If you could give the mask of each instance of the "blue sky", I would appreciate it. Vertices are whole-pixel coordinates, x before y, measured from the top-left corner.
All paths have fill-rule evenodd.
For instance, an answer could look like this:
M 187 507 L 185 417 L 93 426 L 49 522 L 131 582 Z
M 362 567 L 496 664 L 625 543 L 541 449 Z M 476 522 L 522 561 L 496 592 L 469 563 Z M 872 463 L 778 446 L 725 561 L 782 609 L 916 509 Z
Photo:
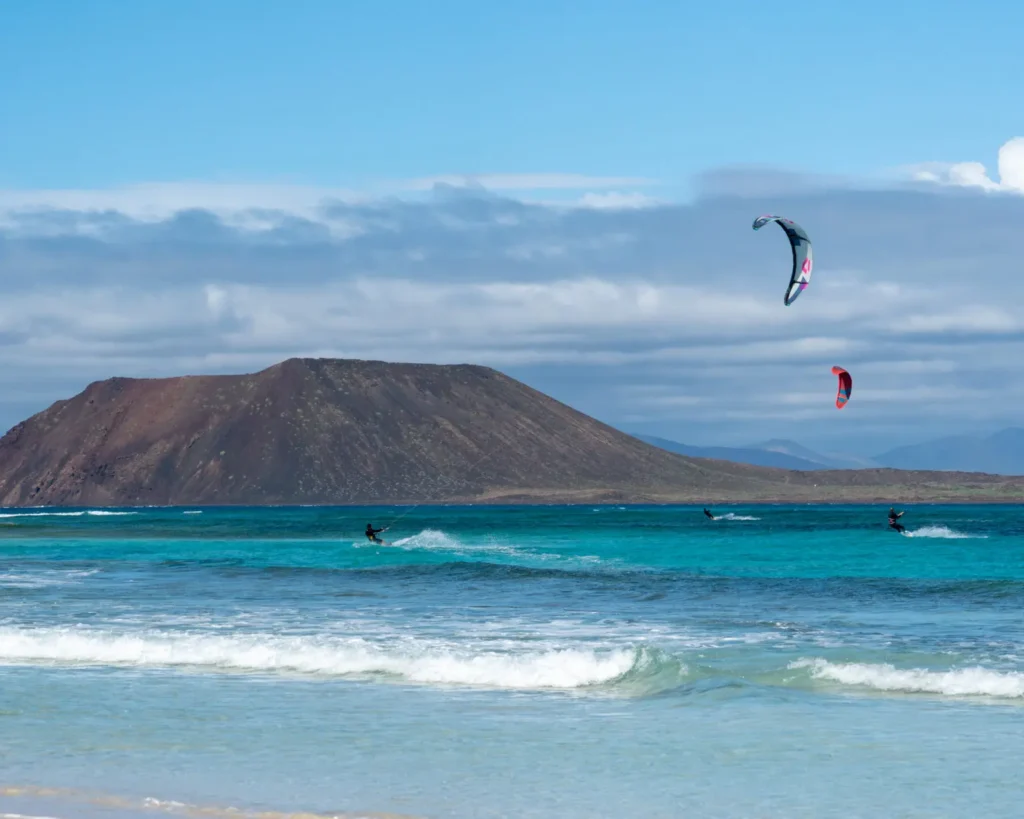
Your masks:
M 105 2 L 40 0 L 0 6 L 0 282 L 0 428 L 102 377 L 252 371 L 296 354 L 492 365 L 615 425 L 696 444 L 747 444 L 776 436 L 862 454 L 936 435 L 1017 424 L 1019 360 L 1024 360 L 1024 274 L 1024 111 L 1018 103 L 1024 55 L 1004 32 L 1024 29 L 1024 5 L 988 3 L 823 4 L 544 3 Z M 780 231 L 750 231 L 752 218 L 768 210 L 795 217 L 816 240 L 815 280 L 794 307 L 782 308 L 789 258 Z M 834 409 L 834 363 L 854 372 L 854 399 L 840 414 Z
M 928 160 L 993 159 L 999 141 L 1018 132 L 1017 79 L 1024 74 L 1024 54 L 1005 33 L 1024 29 L 1024 5 L 1010 2 L 862 2 L 712 3 L 527 0 L 496 5 L 458 0 L 391 2 L 171 0 L 36 0 L 5 4 L 0 14 L 0 72 L 6 78 L 0 144 L 0 184 L 7 188 L 90 187 L 177 180 L 283 181 L 357 188 L 383 180 L 457 173 L 569 173 L 650 177 L 678 196 L 695 172 L 733 163 L 758 163 L 821 173 L 866 174 Z

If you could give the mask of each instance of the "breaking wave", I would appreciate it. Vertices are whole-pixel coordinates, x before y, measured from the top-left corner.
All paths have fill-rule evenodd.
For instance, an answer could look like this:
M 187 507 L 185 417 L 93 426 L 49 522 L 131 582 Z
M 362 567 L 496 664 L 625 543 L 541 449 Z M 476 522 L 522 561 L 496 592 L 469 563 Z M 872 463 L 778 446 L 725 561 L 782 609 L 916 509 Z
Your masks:
M 759 521 L 761 518 L 749 515 L 742 515 L 731 513 L 727 513 L 722 515 L 717 515 L 715 519 L 722 520 L 745 521 Z
M 152 629 L 143 631 L 113 631 L 66 627 L 32 628 L 0 628 L 0 664 L 66 668 L 113 667 L 200 673 L 233 673 L 260 676 L 333 678 L 369 682 L 494 689 L 513 691 L 558 692 L 634 698 L 650 696 L 710 681 L 722 673 L 705 666 L 688 667 L 677 654 L 637 643 L 613 646 L 582 643 L 538 644 L 530 640 L 470 641 L 391 635 L 369 639 L 336 635 L 215 634 Z M 924 668 L 900 668 L 888 663 L 833 662 L 819 658 L 803 658 L 790 663 L 785 668 L 805 672 L 795 678 L 777 670 L 726 675 L 734 685 L 759 684 L 805 687 L 809 679 L 890 694 L 931 694 L 944 696 L 1024 700 L 1024 671 L 999 671 L 978 666 L 941 671 Z M 687 652 L 695 646 L 676 646 Z
M 790 669 L 809 669 L 813 678 L 888 692 L 927 693 L 958 697 L 977 696 L 1018 699 L 1024 697 L 1024 672 L 1000 672 L 976 666 L 946 671 L 937 671 L 917 668 L 899 669 L 890 664 L 852 663 L 834 663 L 821 659 L 801 659 L 790 664 Z
M 655 649 L 631 646 L 603 649 L 584 647 L 516 648 L 506 651 L 496 651 L 439 641 L 409 638 L 377 643 L 358 638 L 253 634 L 228 636 L 160 631 L 122 633 L 66 628 L 0 629 L 0 663 L 21 665 L 98 666 L 244 672 L 263 674 L 295 674 L 347 678 L 382 678 L 403 682 L 519 690 L 571 690 L 597 688 L 637 697 L 680 686 L 687 669 L 681 662 Z

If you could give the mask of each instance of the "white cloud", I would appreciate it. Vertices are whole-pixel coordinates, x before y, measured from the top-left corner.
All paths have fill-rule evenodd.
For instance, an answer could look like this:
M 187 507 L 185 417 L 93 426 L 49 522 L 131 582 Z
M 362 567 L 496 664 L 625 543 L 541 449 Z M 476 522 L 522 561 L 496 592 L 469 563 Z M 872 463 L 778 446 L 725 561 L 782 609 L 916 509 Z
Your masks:
M 276 229 L 288 218 L 297 217 L 324 225 L 338 238 L 348 238 L 362 231 L 353 225 L 325 215 L 325 207 L 333 203 L 360 204 L 388 204 L 383 194 L 433 190 L 437 185 L 493 191 L 560 191 L 647 186 L 655 184 L 653 180 L 628 177 L 600 177 L 572 174 L 495 174 L 439 176 L 373 185 L 368 191 L 294 184 L 183 182 L 156 182 L 102 189 L 53 189 L 31 190 L 0 189 L 0 227 L 17 224 L 15 214 L 48 210 L 71 211 L 84 214 L 115 213 L 145 222 L 160 222 L 186 210 L 202 210 L 216 215 L 228 225 L 244 230 L 263 231 Z M 570 207 L 624 209 L 651 206 L 656 200 L 635 192 L 612 191 L 605 193 L 588 192 L 577 200 L 563 204 Z M 94 223 L 79 223 L 75 231 L 82 235 L 96 235 L 101 232 Z M 507 214 L 499 217 L 509 223 L 516 221 Z
M 986 333 L 1004 333 L 1016 331 L 1024 328 L 1015 315 L 996 305 L 982 305 L 976 304 L 962 307 L 953 311 L 927 314 L 911 313 L 894 320 L 891 325 L 894 332 L 917 333 L 942 333 L 963 332 Z
M 151 183 L 104 189 L 0 190 L 0 213 L 42 209 L 52 209 L 84 212 L 111 211 L 142 221 L 162 221 L 183 210 L 200 209 L 226 217 L 249 211 L 279 211 L 314 218 L 325 201 L 337 200 L 351 202 L 367 201 L 368 197 L 350 190 L 294 185 L 283 185 L 181 182 L 177 183 Z
M 917 181 L 960 187 L 978 188 L 990 191 L 1002 191 L 1024 194 L 1024 137 L 1017 136 L 1011 139 L 1001 146 L 998 153 L 997 168 L 999 177 L 998 181 L 991 179 L 984 164 L 976 161 L 971 161 L 952 163 L 924 163 L 910 169 L 911 178 Z
M 204 289 L 206 297 L 206 304 L 211 314 L 215 317 L 219 318 L 224 312 L 228 296 L 227 292 L 224 288 L 214 285 L 207 285 Z
M 659 200 L 649 196 L 635 192 L 629 193 L 612 191 L 605 193 L 588 193 L 579 198 L 575 204 L 582 207 L 613 210 L 627 210 L 653 207 L 663 203 Z
M 638 177 L 604 177 L 565 173 L 525 173 L 523 174 L 471 174 L 441 175 L 411 180 L 402 186 L 408 190 L 428 190 L 439 184 L 460 187 L 477 187 L 497 191 L 574 190 L 593 188 L 639 187 L 654 185 L 654 180 Z
M 324 283 L 259 285 L 225 282 L 178 286 L 68 287 L 59 291 L 12 292 L 0 306 L 0 330 L 24 334 L 24 344 L 0 352 L 0 360 L 41 363 L 104 357 L 175 358 L 178 347 L 189 357 L 196 340 L 205 354 L 253 355 L 266 350 L 266 363 L 315 350 L 343 355 L 436 361 L 479 360 L 514 365 L 546 363 L 603 367 L 640 366 L 681 368 L 703 381 L 700 390 L 718 390 L 714 383 L 765 380 L 754 368 L 767 366 L 798 371 L 810 365 L 813 379 L 831 383 L 830 365 L 869 358 L 877 343 L 855 323 L 872 297 L 870 292 L 815 313 L 783 313 L 772 304 L 698 285 L 678 286 L 645 282 L 621 283 L 592 277 L 528 283 L 505 282 L 435 283 L 403 279 L 362 277 Z M 965 309 L 972 323 L 952 325 L 945 314 L 914 316 L 913 330 L 975 328 L 991 308 Z M 878 370 L 873 378 L 885 382 L 924 370 L 919 364 L 899 364 Z M 880 312 L 896 312 L 898 307 L 879 304 Z M 930 370 L 940 374 L 955 371 L 946 366 Z

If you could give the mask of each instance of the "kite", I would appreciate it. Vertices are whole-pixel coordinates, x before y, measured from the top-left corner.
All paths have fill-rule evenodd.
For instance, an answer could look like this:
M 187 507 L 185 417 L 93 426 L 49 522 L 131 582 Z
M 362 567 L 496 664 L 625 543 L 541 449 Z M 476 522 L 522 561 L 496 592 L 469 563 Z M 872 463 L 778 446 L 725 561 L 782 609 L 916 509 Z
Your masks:
M 836 405 L 837 409 L 841 409 L 846 405 L 850 398 L 852 391 L 852 378 L 848 372 L 844 368 L 834 365 L 831 369 L 832 373 L 838 377 L 838 389 L 836 399 Z
M 777 222 L 785 233 L 790 242 L 793 259 L 793 263 L 790 280 L 784 300 L 786 306 L 791 305 L 803 290 L 808 286 L 813 267 L 812 248 L 809 237 L 801 227 L 791 220 L 775 215 L 763 215 L 756 218 L 753 223 L 753 229 L 757 230 L 772 221 Z

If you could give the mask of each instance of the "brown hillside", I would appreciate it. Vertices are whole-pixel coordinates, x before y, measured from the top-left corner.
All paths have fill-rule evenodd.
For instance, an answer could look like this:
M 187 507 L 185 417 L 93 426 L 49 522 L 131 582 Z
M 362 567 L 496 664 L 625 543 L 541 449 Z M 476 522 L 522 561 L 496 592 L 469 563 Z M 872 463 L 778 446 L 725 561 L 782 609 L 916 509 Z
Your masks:
M 544 501 L 805 500 L 1024 499 L 1024 481 L 988 476 L 882 470 L 802 473 L 685 457 L 660 450 L 597 421 L 492 369 L 470 365 L 447 366 L 322 359 L 291 359 L 254 374 L 153 379 L 116 378 L 92 384 L 75 397 L 57 403 L 13 428 L 0 441 L 0 505 L 267 504 L 321 504 L 460 501 Z

